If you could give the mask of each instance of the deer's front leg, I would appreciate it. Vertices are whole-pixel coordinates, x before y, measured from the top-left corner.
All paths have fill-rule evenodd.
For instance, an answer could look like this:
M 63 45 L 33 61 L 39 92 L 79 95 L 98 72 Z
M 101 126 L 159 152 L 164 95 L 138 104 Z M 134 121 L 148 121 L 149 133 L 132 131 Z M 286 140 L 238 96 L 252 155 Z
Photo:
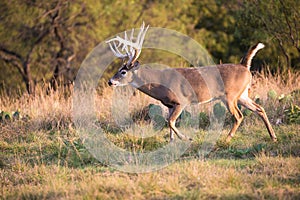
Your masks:
M 170 119 L 172 112 L 173 114 L 174 108 L 169 108 L 169 117 L 168 118 L 169 122 L 168 120 L 170 131 L 170 141 L 171 143 L 174 139 L 174 132 L 172 128 L 170 126 Z
M 177 119 L 180 115 L 183 109 L 183 107 L 179 105 L 176 105 L 171 108 L 169 108 L 169 119 L 168 121 L 170 129 L 170 141 L 173 141 L 174 139 L 174 132 L 180 139 L 185 140 L 192 140 L 192 139 L 180 133 L 180 131 L 176 128 L 175 124 Z

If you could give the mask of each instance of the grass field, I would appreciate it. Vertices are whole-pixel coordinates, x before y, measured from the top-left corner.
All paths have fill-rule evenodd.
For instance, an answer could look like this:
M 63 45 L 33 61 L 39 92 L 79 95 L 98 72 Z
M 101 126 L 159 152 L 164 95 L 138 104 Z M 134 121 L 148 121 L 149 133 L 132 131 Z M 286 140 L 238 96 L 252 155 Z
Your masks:
M 0 124 L 0 199 L 300 199 L 300 127 L 299 123 L 300 111 L 296 109 L 300 104 L 300 78 L 299 74 L 291 74 L 287 77 L 259 75 L 255 75 L 252 97 L 258 97 L 268 114 L 278 138 L 277 144 L 272 142 L 262 121 L 256 116 L 251 114 L 245 118 L 243 123 L 230 143 L 223 142 L 230 127 L 230 117 L 225 125 L 221 136 L 218 140 L 213 151 L 204 159 L 197 158 L 197 151 L 203 142 L 202 137 L 207 131 L 201 129 L 197 131 L 195 140 L 183 156 L 174 163 L 158 171 L 147 173 L 127 173 L 121 172 L 96 160 L 86 149 L 71 120 L 72 108 L 72 100 L 69 90 L 52 91 L 47 95 L 40 90 L 35 97 L 24 96 L 13 98 L 3 94 L 0 100 L 0 108 L 3 112 Z M 122 132 L 113 122 L 110 112 L 112 89 L 105 87 L 97 97 L 95 104 L 101 108 L 98 112 L 99 123 L 103 126 L 106 134 L 115 144 L 122 148 L 141 151 L 146 150 L 153 150 L 168 143 L 164 135 L 168 132 L 166 128 L 162 133 L 145 140 L 137 139 Z M 138 92 L 134 97 L 133 111 L 143 113 L 143 108 L 153 101 Z

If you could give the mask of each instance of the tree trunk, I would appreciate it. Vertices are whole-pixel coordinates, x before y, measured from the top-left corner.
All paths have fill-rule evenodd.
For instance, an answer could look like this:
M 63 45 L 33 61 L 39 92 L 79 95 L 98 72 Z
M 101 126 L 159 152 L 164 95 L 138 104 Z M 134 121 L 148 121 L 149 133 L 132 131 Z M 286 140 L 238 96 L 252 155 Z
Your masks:
M 31 63 L 25 62 L 23 65 L 24 72 L 23 77 L 23 79 L 25 83 L 27 92 L 29 93 L 27 94 L 34 94 L 35 92 L 35 86 L 34 82 L 32 78 L 30 64 Z

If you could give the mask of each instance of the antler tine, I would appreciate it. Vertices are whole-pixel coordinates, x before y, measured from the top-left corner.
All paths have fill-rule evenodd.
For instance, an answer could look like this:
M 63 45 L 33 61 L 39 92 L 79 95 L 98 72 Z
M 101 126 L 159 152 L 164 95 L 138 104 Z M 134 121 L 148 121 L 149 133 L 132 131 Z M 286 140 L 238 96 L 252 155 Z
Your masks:
M 130 42 L 132 42 L 132 45 L 130 45 L 131 56 L 127 63 L 128 66 L 137 59 L 139 54 L 140 54 L 142 46 L 140 44 L 140 40 L 139 42 L 141 32 L 143 31 L 144 23 L 144 21 L 141 27 L 141 29 L 136 40 L 136 42 L 133 42 L 134 34 L 134 28 L 132 29 L 130 38 Z
M 119 55 L 114 49 L 111 43 L 109 43 L 110 48 L 114 55 L 118 57 L 119 57 Z
M 149 24 L 146 28 L 146 30 L 144 30 L 145 26 L 145 25 L 144 21 L 140 29 L 140 31 L 137 38 L 136 45 L 137 43 L 137 49 L 136 47 L 135 52 L 136 50 L 134 58 L 132 61 L 132 62 L 136 61 L 139 56 L 141 52 L 142 47 L 144 40 L 144 38 L 149 27 Z
M 146 27 L 146 29 L 141 36 L 140 41 L 141 45 L 140 43 L 141 47 L 142 45 L 143 44 L 146 33 L 148 31 L 149 25 Z
M 127 48 L 126 42 L 127 44 L 128 40 L 128 39 L 126 31 L 125 30 L 124 37 L 124 41 L 122 50 L 125 50 L 123 49 Z
M 137 42 L 139 42 L 140 38 L 143 33 L 145 25 L 144 22 L 143 22 L 140 28 L 140 31 L 137 38 Z
M 146 33 L 149 27 L 149 25 L 148 25 L 145 30 L 145 23 L 143 22 L 135 42 L 133 42 L 134 38 L 134 29 L 132 29 L 129 39 L 126 30 L 124 34 L 124 39 L 118 36 L 107 41 L 105 42 L 109 44 L 109 45 L 111 49 L 115 56 L 119 58 L 123 58 L 128 57 L 129 59 L 127 63 L 128 66 L 138 58 L 141 52 L 143 41 Z M 121 51 L 124 52 L 125 50 L 126 54 L 122 53 L 121 52 Z M 122 48 L 119 50 L 120 46 Z
M 124 44 L 124 40 L 118 36 L 115 38 L 111 39 L 105 42 L 109 44 L 110 48 L 115 56 L 119 58 L 123 59 L 127 57 L 128 57 L 129 52 L 128 51 L 127 44 Z M 122 50 L 123 52 L 125 49 L 126 53 L 126 54 L 121 53 L 119 49 L 119 48 L 122 44 L 123 45 Z M 118 42 L 118 44 L 115 43 Z
M 123 58 L 122 59 L 128 56 L 123 54 L 118 50 L 118 48 L 114 40 L 113 43 L 112 41 L 113 45 L 113 47 L 110 42 L 109 44 L 110 48 L 115 56 L 119 58 Z
M 134 36 L 134 27 L 131 32 L 130 42 L 131 41 L 132 43 Z
M 146 28 L 146 30 L 144 30 L 145 28 L 145 24 L 143 21 L 142 27 L 141 25 L 140 31 L 137 38 L 137 42 L 139 47 L 141 48 L 144 40 L 145 35 L 149 27 L 149 24 Z

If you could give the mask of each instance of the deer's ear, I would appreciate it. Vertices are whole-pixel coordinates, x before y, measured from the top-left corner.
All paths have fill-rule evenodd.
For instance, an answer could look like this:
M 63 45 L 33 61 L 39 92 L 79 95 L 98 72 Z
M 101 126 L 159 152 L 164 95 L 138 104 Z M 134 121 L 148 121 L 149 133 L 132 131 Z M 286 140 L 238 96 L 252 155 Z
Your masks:
M 135 61 L 132 65 L 132 69 L 133 71 L 137 70 L 140 66 L 139 62 L 137 61 Z

